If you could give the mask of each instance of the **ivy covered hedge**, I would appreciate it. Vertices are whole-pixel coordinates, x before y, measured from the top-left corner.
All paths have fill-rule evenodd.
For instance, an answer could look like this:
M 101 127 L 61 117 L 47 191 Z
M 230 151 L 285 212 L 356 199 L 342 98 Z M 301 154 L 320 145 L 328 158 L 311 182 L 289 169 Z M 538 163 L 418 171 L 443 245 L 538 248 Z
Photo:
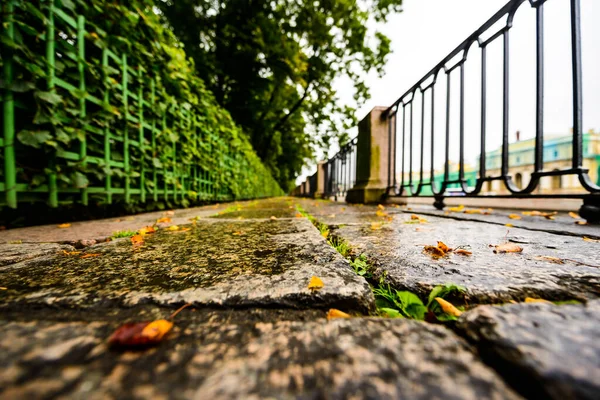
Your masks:
M 282 191 L 256 155 L 244 134 L 233 122 L 229 114 L 218 106 L 212 94 L 197 76 L 181 45 L 169 30 L 161 25 L 150 0 L 2 0 L 1 67 L 3 145 L 0 204 L 14 208 L 21 202 L 46 202 L 53 208 L 66 201 L 87 204 L 174 202 L 185 205 L 198 200 L 218 200 L 250 198 L 279 195 Z

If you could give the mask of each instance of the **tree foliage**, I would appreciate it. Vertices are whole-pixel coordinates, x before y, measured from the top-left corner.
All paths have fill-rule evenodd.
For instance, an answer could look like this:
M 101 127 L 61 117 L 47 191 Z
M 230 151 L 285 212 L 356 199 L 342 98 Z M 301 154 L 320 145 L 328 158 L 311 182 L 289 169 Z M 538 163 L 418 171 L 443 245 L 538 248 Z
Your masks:
M 399 12 L 403 0 L 220 0 L 155 0 L 169 25 L 185 46 L 186 53 L 194 59 L 196 70 L 213 92 L 218 102 L 231 112 L 233 119 L 249 132 L 254 148 L 284 188 L 299 174 L 302 166 L 313 154 L 313 145 L 329 147 L 333 139 L 346 140 L 345 131 L 356 124 L 355 109 L 369 99 L 369 91 L 364 82 L 365 75 L 373 71 L 382 75 L 386 57 L 390 52 L 390 39 L 381 33 L 369 28 L 375 22 L 385 22 L 390 13 Z M 336 79 L 345 76 L 349 78 L 354 92 L 354 104 L 342 104 L 334 86 Z

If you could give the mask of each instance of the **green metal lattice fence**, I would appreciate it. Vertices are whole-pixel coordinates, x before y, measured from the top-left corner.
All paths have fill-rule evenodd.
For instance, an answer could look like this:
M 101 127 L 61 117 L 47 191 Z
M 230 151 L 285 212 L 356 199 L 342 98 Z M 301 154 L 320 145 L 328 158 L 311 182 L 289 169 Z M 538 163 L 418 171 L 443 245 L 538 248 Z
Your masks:
M 177 71 L 170 65 L 155 65 L 160 61 L 147 54 L 124 51 L 122 46 L 110 47 L 112 36 L 85 16 L 94 12 L 82 2 L 74 3 L 70 0 L 28 1 L 4 0 L 2 11 L 2 116 L 3 136 L 0 140 L 3 149 L 0 205 L 15 208 L 22 202 L 47 202 L 52 208 L 64 203 L 100 204 L 167 201 L 184 203 L 195 200 L 220 200 L 264 197 L 282 194 L 279 187 L 225 112 L 217 110 L 213 100 L 201 94 L 192 102 L 172 88 Z M 22 59 L 33 55 L 36 63 L 24 64 Z M 187 81 L 178 78 L 177 84 L 185 88 Z M 173 59 L 182 56 L 168 49 Z M 38 107 L 36 111 L 30 110 L 34 100 Z M 44 109 L 52 112 L 40 118 Z M 138 10 L 142 19 L 149 18 Z

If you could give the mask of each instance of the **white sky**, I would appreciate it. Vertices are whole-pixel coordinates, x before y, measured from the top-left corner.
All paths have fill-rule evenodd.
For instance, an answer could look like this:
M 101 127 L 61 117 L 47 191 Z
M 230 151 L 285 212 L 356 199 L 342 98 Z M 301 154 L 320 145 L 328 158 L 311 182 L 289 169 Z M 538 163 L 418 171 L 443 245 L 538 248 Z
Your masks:
M 386 65 L 386 75 L 380 79 L 374 74 L 366 79 L 371 91 L 371 99 L 357 113 L 361 119 L 375 106 L 389 106 L 468 36 L 505 4 L 508 0 L 404 0 L 404 12 L 392 16 L 386 25 L 377 27 L 392 39 L 392 52 Z M 545 133 L 568 133 L 572 125 L 570 39 L 570 13 L 568 0 L 550 0 L 545 3 Z M 518 9 L 510 34 L 510 138 L 514 141 L 514 131 L 521 130 L 521 139 L 535 136 L 535 10 L 526 2 Z M 582 33 L 584 92 L 584 130 L 592 129 L 600 130 L 600 0 L 582 0 Z M 487 105 L 487 150 L 497 148 L 501 143 L 502 121 L 502 39 L 500 38 L 488 46 L 487 71 L 488 94 Z M 480 50 L 474 45 L 465 66 L 465 102 L 466 162 L 472 161 L 479 154 L 480 98 Z M 444 147 L 445 112 L 445 78 L 440 76 L 436 85 L 436 133 L 435 137 L 436 167 L 443 164 L 443 159 L 438 159 Z M 458 68 L 452 75 L 452 104 L 457 106 L 451 108 L 451 158 L 458 160 Z M 352 102 L 352 95 L 347 82 L 342 79 L 335 84 L 343 101 Z M 415 108 L 415 138 L 420 138 L 420 97 Z M 316 169 L 311 165 L 297 181 L 301 182 Z M 430 148 L 427 133 L 424 147 Z M 488 32 L 491 36 L 498 28 L 493 27 Z M 430 126 L 426 121 L 425 130 L 429 133 Z M 336 149 L 330 149 L 329 157 L 333 155 Z M 426 111 L 430 107 L 426 96 Z M 419 163 L 416 156 L 413 165 Z M 425 165 L 430 162 L 426 156 Z M 415 145 L 414 151 L 420 151 Z

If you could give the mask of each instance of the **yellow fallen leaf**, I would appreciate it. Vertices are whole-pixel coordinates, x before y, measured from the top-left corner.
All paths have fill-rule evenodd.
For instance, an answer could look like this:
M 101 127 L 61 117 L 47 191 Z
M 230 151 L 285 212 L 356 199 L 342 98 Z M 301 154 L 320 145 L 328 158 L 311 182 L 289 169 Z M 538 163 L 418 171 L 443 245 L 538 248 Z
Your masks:
M 350 318 L 352 317 L 348 314 L 339 310 L 335 309 L 330 309 L 327 314 L 327 319 L 329 320 L 339 318 Z
M 164 319 L 156 320 L 151 322 L 145 326 L 141 333 L 142 337 L 149 339 L 151 341 L 159 341 L 173 328 L 173 323 Z
M 444 256 L 447 254 L 443 250 L 436 246 L 429 245 L 425 245 L 423 250 L 425 253 L 429 253 L 433 258 L 439 258 Z
M 462 212 L 464 209 L 465 208 L 464 205 L 460 205 L 456 207 L 451 207 L 447 209 L 451 212 Z
M 496 253 L 519 253 L 523 251 L 523 248 L 514 243 L 512 243 L 508 242 L 508 243 L 501 244 L 499 245 L 495 245 L 494 248 L 493 252 Z
M 530 297 L 526 297 L 525 299 L 525 303 L 540 303 L 553 304 L 553 303 L 547 300 L 541 299 L 532 298 Z
M 571 217 L 575 219 L 579 219 L 579 215 L 577 213 L 573 212 L 569 212 L 568 215 Z
M 6 287 L 0 287 L 0 290 L 8 290 L 8 288 Z
M 544 217 L 548 219 L 555 219 L 552 217 L 558 213 L 559 212 L 542 212 L 534 210 L 535 211 L 526 211 L 522 212 L 523 215 L 530 216 L 539 216 Z
M 297 218 L 301 218 L 304 216 L 302 214 L 298 212 L 298 213 L 295 214 L 295 217 Z
M 447 314 L 457 317 L 461 316 L 463 312 L 459 310 L 453 305 L 449 302 L 440 297 L 436 297 L 435 299 L 441 307 L 443 311 Z
M 167 217 L 165 217 L 157 219 L 156 223 L 158 224 L 163 223 L 169 223 L 171 222 L 171 218 Z
M 87 253 L 89 254 L 85 254 L 80 257 L 82 259 L 90 258 L 93 257 L 97 257 L 101 255 L 100 253 Z
M 63 229 L 71 227 L 71 224 L 69 223 L 65 223 L 58 225 L 58 229 L 59 228 Z
M 580 225 L 587 225 L 587 221 L 578 220 L 580 221 L 575 221 L 575 224 Z
M 594 239 L 587 237 L 584 236 L 583 239 L 584 241 L 589 242 L 600 243 L 600 240 L 596 239 Z
M 377 210 L 376 212 L 376 216 L 380 217 L 384 217 L 387 216 L 387 213 L 380 210 Z
M 437 247 L 445 253 L 451 251 L 453 250 L 450 248 L 444 243 L 440 241 L 437 242 Z
M 384 223 L 378 222 L 372 222 L 370 227 L 372 231 L 373 230 L 378 230 L 382 228 L 383 224 Z
M 275 220 L 278 218 L 274 216 L 271 216 L 270 218 L 271 220 Z
M 148 227 L 141 228 L 138 232 L 139 234 L 143 236 L 144 235 L 154 233 L 156 232 L 155 228 L 152 226 L 146 226 Z
M 325 238 L 326 239 L 327 239 L 329 235 L 329 231 L 327 230 L 321 232 L 321 236 Z
M 519 220 L 523 218 L 520 215 L 516 214 L 511 214 L 508 216 L 510 219 L 514 219 Z
M 237 232 L 233 232 L 232 235 L 236 236 L 240 236 L 244 234 L 244 232 L 242 231 L 235 231 Z
M 463 211 L 463 212 L 467 214 L 489 214 L 489 212 L 487 212 L 481 209 L 467 209 Z
M 381 211 L 385 210 L 385 207 L 383 205 L 379 204 L 378 204 L 377 208 L 380 210 L 383 210 Z
M 173 226 L 169 226 L 167 229 L 170 231 L 178 231 L 180 229 L 178 225 L 171 225 Z
M 506 227 L 514 227 L 514 225 L 509 223 L 505 224 Z
M 131 241 L 133 245 L 138 245 L 143 243 L 144 241 L 144 239 L 142 235 L 135 235 L 131 237 Z
M 455 254 L 464 255 L 464 256 L 468 256 L 472 255 L 472 252 L 468 251 L 464 249 L 458 249 L 454 251 Z
M 308 287 L 309 290 L 316 291 L 322 289 L 324 286 L 324 284 L 322 280 L 316 276 L 312 276 L 309 282 Z

